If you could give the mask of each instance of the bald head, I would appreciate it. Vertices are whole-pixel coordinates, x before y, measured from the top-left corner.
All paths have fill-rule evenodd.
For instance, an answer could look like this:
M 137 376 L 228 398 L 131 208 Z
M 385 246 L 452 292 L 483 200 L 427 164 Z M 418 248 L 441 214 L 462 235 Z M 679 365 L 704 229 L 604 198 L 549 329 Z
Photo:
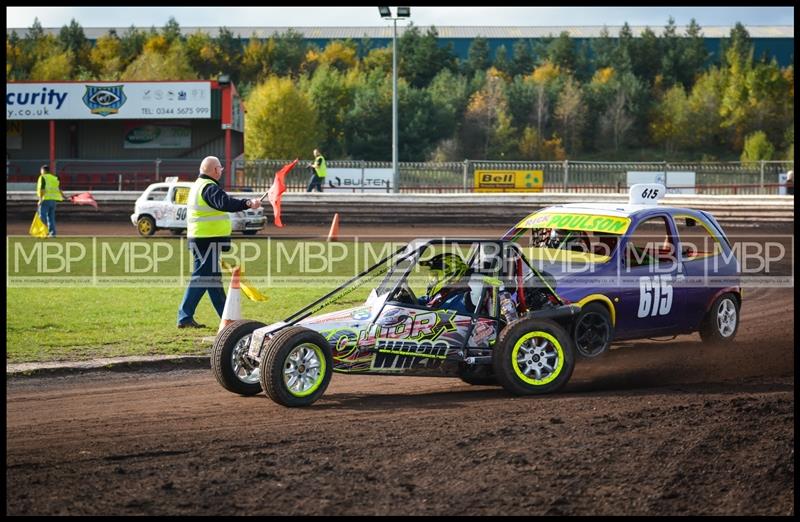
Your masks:
M 221 164 L 218 158 L 213 156 L 208 156 L 202 160 L 200 168 L 200 172 L 215 179 L 219 179 L 222 174 L 222 169 Z

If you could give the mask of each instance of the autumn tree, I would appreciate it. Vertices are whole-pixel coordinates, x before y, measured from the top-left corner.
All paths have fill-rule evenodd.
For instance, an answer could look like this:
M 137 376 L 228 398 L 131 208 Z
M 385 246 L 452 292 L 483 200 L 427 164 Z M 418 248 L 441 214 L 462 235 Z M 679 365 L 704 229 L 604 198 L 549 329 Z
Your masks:
M 581 89 L 577 81 L 572 77 L 568 77 L 561 92 L 559 93 L 556 105 L 554 115 L 558 121 L 564 143 L 568 152 L 575 154 L 580 151 L 581 137 L 581 133 L 584 122 L 586 105 L 583 100 Z
M 693 139 L 695 134 L 690 126 L 690 113 L 688 99 L 682 85 L 678 83 L 670 88 L 656 106 L 650 125 L 650 129 L 654 142 L 664 145 L 664 150 L 668 155 L 674 153 L 678 147 Z
M 245 121 L 245 147 L 249 159 L 288 159 L 307 156 L 311 150 L 318 147 L 322 138 L 318 123 L 317 114 L 312 103 L 305 94 L 298 89 L 290 78 L 281 78 L 272 75 L 264 82 L 254 87 L 247 99 L 246 104 L 248 109 Z

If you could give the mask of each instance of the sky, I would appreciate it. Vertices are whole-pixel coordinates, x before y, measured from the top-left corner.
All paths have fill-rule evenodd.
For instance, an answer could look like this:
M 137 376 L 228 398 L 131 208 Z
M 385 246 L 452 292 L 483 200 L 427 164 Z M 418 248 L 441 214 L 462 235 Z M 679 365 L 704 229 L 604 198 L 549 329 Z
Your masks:
M 67 24 L 74 18 L 84 27 L 128 27 L 133 24 L 138 27 L 163 26 L 172 15 L 182 27 L 208 26 L 246 27 L 257 26 L 271 27 L 332 26 L 384 26 L 392 23 L 381 19 L 377 7 L 115 7 L 7 7 L 7 28 L 28 28 L 37 16 L 43 27 L 60 27 Z M 626 21 L 631 25 L 664 26 L 671 15 L 678 25 L 687 25 L 692 17 L 702 26 L 731 26 L 738 22 L 748 25 L 794 25 L 794 7 L 469 7 L 463 8 L 441 7 L 415 7 L 411 6 L 411 19 L 416 26 L 565 26 L 600 25 L 619 26 Z

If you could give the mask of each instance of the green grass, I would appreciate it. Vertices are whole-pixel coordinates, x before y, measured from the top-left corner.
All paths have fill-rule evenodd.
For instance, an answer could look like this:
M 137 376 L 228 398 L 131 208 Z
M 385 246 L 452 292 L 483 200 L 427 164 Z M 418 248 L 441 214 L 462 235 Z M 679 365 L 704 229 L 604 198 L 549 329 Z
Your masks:
M 200 330 L 176 328 L 177 311 L 185 289 L 183 278 L 190 274 L 190 257 L 184 243 L 174 239 L 154 241 L 136 238 L 60 238 L 44 242 L 31 238 L 7 238 L 7 363 L 62 360 L 79 360 L 98 357 L 207 353 L 209 345 L 201 343 L 201 337 L 215 335 L 219 319 L 208 297 L 203 296 L 194 319 L 212 328 Z M 254 302 L 242 297 L 242 317 L 268 323 L 283 319 L 354 275 L 356 267 L 363 269 L 366 261 L 374 264 L 381 249 L 392 247 L 382 243 L 360 244 L 357 250 L 351 243 L 328 244 L 317 242 L 284 241 L 259 241 L 236 240 L 249 260 L 245 263 L 246 279 L 270 298 L 265 302 Z M 326 311 L 354 306 L 364 301 L 374 284 L 360 288 Z M 130 252 L 152 250 L 159 247 L 160 262 L 151 264 L 144 255 L 134 259 Z M 71 245 L 74 262 L 67 264 L 54 254 L 61 245 L 62 253 Z M 320 274 L 326 250 L 341 258 Z M 41 245 L 47 244 L 51 257 L 45 258 Z M 229 278 L 226 274 L 223 281 L 227 291 Z M 87 254 L 81 257 L 81 248 L 82 244 Z M 281 284 L 281 278 L 288 278 L 288 284 Z

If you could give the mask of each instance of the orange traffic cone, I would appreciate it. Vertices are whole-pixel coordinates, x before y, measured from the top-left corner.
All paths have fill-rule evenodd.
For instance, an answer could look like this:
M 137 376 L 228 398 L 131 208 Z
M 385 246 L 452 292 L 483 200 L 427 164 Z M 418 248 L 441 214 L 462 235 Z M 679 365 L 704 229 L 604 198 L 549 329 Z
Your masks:
M 236 266 L 233 270 L 225 305 L 219 326 L 218 333 L 226 326 L 231 323 L 242 318 L 241 311 L 241 298 L 240 283 L 239 279 L 240 275 L 240 268 Z
M 327 239 L 329 241 L 338 241 L 339 231 L 339 214 L 336 212 L 333 218 L 332 223 Z

